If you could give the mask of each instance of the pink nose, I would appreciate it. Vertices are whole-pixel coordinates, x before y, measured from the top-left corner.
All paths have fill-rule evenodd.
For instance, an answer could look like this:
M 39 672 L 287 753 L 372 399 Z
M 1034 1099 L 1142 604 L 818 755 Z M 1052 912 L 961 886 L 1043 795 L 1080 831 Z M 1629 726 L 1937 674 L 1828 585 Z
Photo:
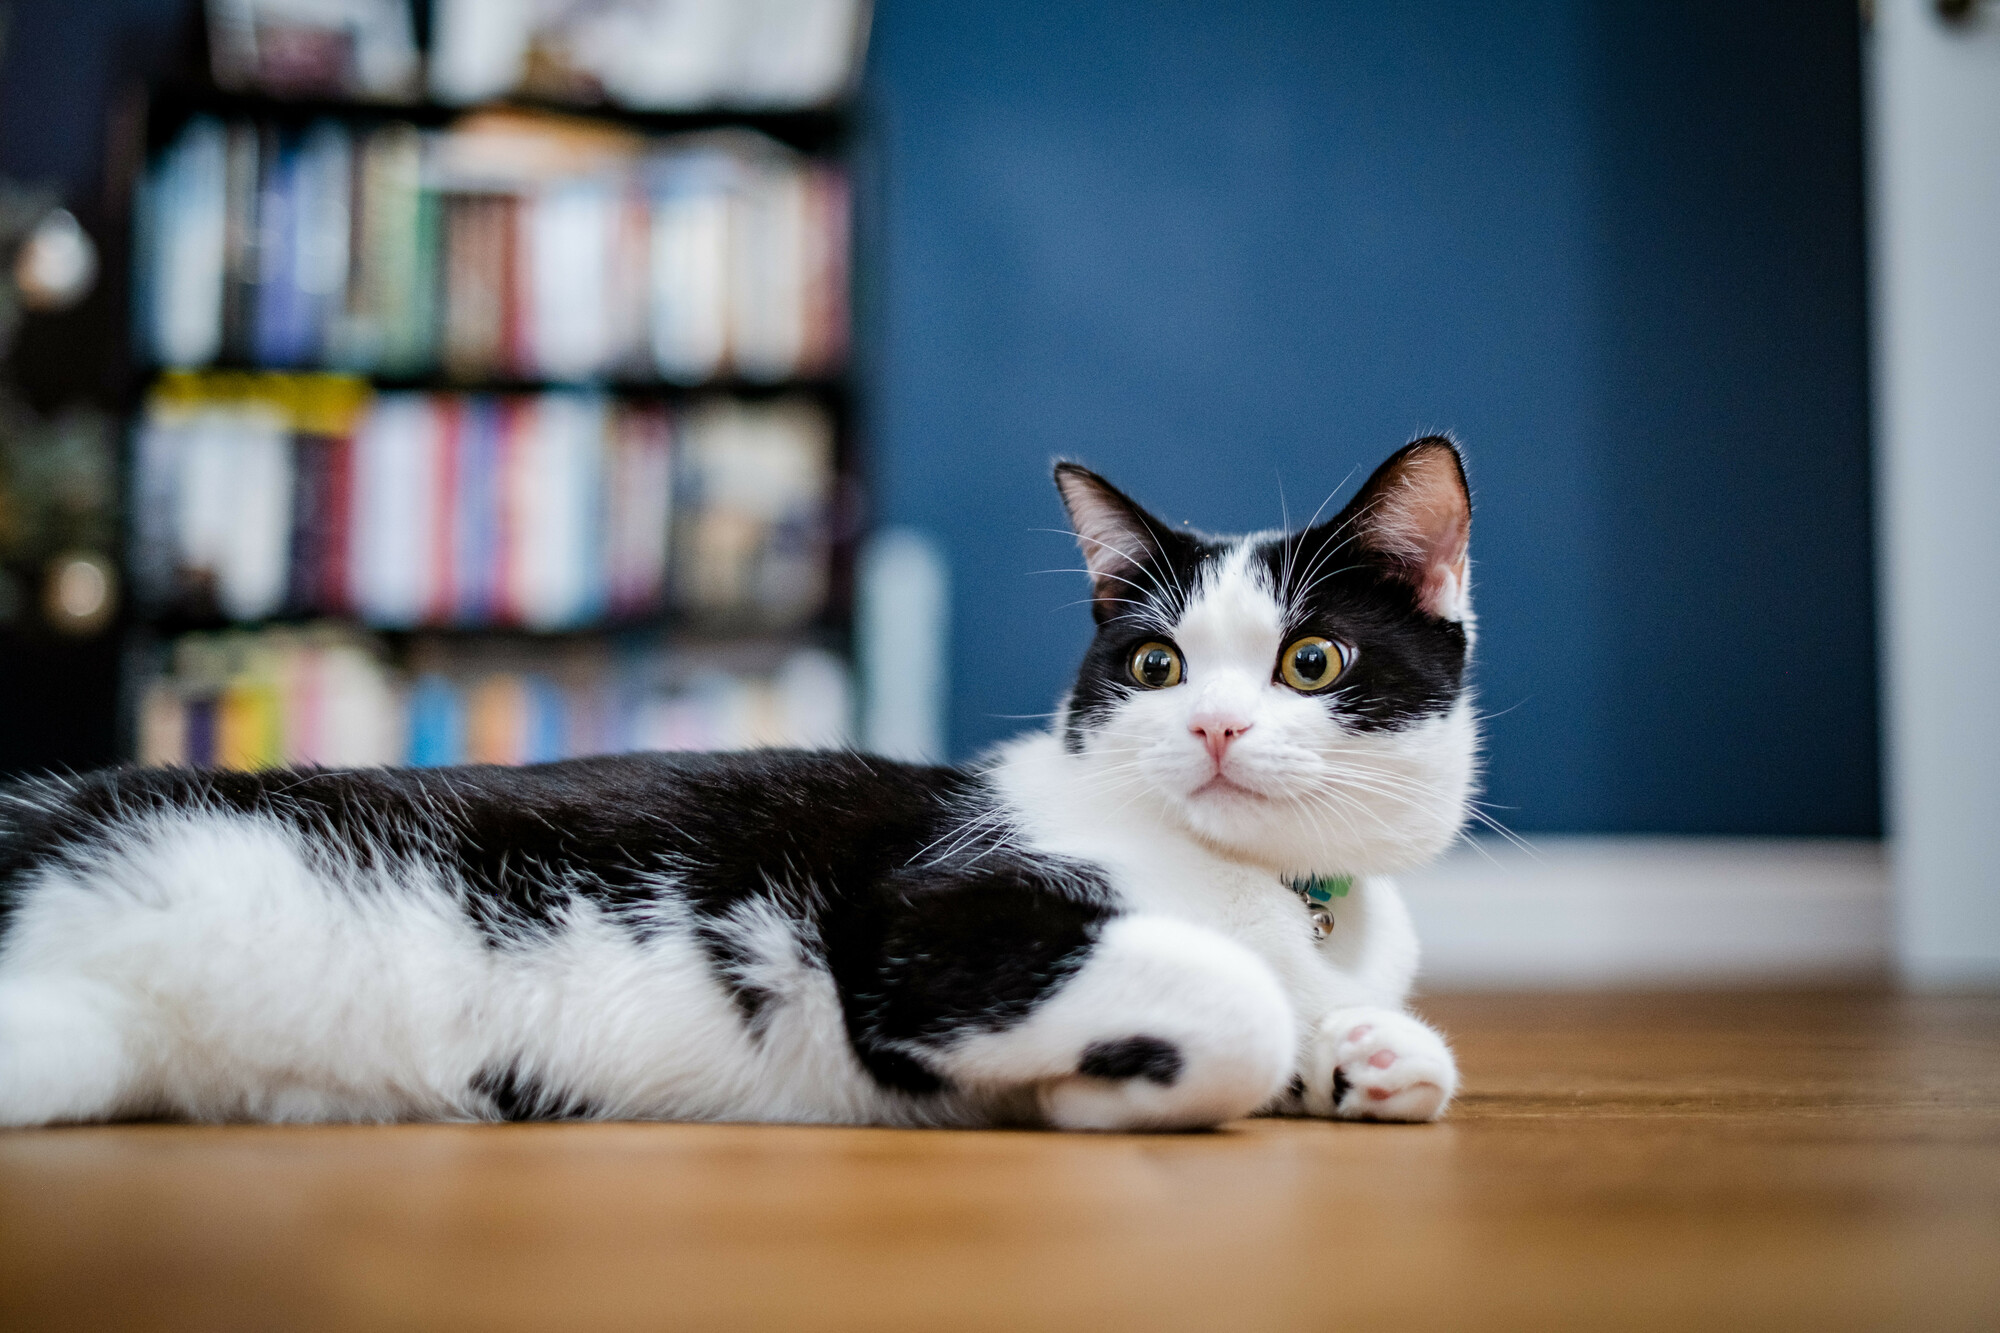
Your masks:
M 1232 717 L 1202 716 L 1191 720 L 1190 731 L 1201 738 L 1211 758 L 1219 767 L 1230 744 L 1247 732 L 1251 727 L 1251 723 Z

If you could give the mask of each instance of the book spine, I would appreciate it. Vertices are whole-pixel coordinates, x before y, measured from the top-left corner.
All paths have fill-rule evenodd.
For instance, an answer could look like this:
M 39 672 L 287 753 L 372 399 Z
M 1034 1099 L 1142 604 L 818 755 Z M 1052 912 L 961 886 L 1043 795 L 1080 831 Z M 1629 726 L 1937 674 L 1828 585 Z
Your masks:
M 184 729 L 186 761 L 192 767 L 211 767 L 217 762 L 217 698 L 213 695 L 202 695 L 187 700 L 186 724 Z
M 336 435 L 323 437 L 323 501 L 316 523 L 322 536 L 316 547 L 316 608 L 332 614 L 350 613 L 354 606 L 348 574 L 351 559 L 354 516 L 354 435 L 358 420 Z
M 462 401 L 457 412 L 459 461 L 453 496 L 453 586 L 452 619 L 463 625 L 488 624 L 496 615 L 491 586 L 491 549 L 497 520 L 495 410 L 490 400 L 476 396 Z
M 524 554 L 531 517 L 533 479 L 529 472 L 536 415 L 533 399 L 513 395 L 503 401 L 502 427 L 499 434 L 496 485 L 499 501 L 494 567 L 498 609 L 496 623 L 525 624 L 528 611 L 528 579 Z
M 228 126 L 225 169 L 225 208 L 223 232 L 224 290 L 221 355 L 244 362 L 251 358 L 259 270 L 257 205 L 260 193 L 260 161 L 266 157 L 257 127 L 237 122 Z
M 287 368 L 301 364 L 308 336 L 304 298 L 297 281 L 298 257 L 297 244 L 302 227 L 300 152 L 295 144 L 287 144 L 276 130 L 267 128 L 263 136 L 264 169 L 258 197 L 257 228 L 257 282 L 251 342 L 256 365 Z
M 560 759 L 573 752 L 569 749 L 563 696 L 561 690 L 545 676 L 533 673 L 523 680 L 524 717 L 521 762 L 528 763 L 548 762 Z
M 139 203 L 141 249 L 136 257 L 137 290 L 144 327 L 150 332 L 150 356 L 166 366 L 196 366 L 212 362 L 222 351 L 229 227 L 229 131 L 210 117 L 193 119 L 147 178 Z
M 521 196 L 509 195 L 494 199 L 494 256 L 476 277 L 495 301 L 493 368 L 499 372 L 528 378 L 538 373 L 537 356 L 533 341 L 537 311 L 537 294 L 533 291 L 529 247 L 523 233 L 531 203 Z
M 526 761 L 529 724 L 529 705 L 525 681 L 515 672 L 488 675 L 472 686 L 467 698 L 466 757 L 472 763 L 518 764 Z
M 459 541 L 458 527 L 460 492 L 463 484 L 464 400 L 452 395 L 439 395 L 432 399 L 432 464 L 430 538 L 427 563 L 429 568 L 429 595 L 425 618 L 432 624 L 450 624 L 455 618 L 461 574 L 456 557 Z
M 142 693 L 139 714 L 138 762 L 144 766 L 183 766 L 189 763 L 188 742 L 189 707 L 177 683 L 169 679 L 155 678 L 147 683 Z
M 321 590 L 325 577 L 325 564 L 330 540 L 332 439 L 322 434 L 302 431 L 293 438 L 294 477 L 288 585 L 284 608 L 295 614 L 321 609 Z
M 441 199 L 443 254 L 442 355 L 447 372 L 458 378 L 475 379 L 488 372 L 491 366 L 490 327 L 495 317 L 487 312 L 492 296 L 483 274 L 491 261 L 486 251 L 486 199 L 470 196 L 446 196 Z
M 670 383 L 695 384 L 718 376 L 727 364 L 730 340 L 730 160 L 718 151 L 668 154 L 653 166 L 650 217 L 651 345 L 655 372 Z
M 466 759 L 466 719 L 458 691 L 440 675 L 428 674 L 418 680 L 410 694 L 409 713 L 409 763 L 421 767 L 440 767 L 463 763 Z
M 282 609 L 287 591 L 294 476 L 290 421 L 271 404 L 252 401 L 230 406 L 217 424 L 222 455 L 215 470 L 204 481 L 217 492 L 211 502 L 218 517 L 216 538 L 215 596 L 222 613 L 235 620 L 260 620 Z
M 279 762 L 294 766 L 317 765 L 325 762 L 325 675 L 323 655 L 316 645 L 302 645 L 285 654 L 282 664 L 278 706 L 282 720 L 283 749 Z
M 350 265 L 352 199 L 351 138 L 346 128 L 335 122 L 321 121 L 308 130 L 300 148 L 298 174 L 298 208 L 293 277 L 301 305 L 301 337 L 296 363 L 303 365 L 325 365 L 337 334 Z
M 373 329 L 373 369 L 388 375 L 417 375 L 431 368 L 435 352 L 439 273 L 439 207 L 436 195 L 422 186 L 423 135 L 412 126 L 392 125 L 375 132 L 370 145 L 372 160 L 366 199 L 371 236 L 369 248 L 368 317 Z
M 802 374 L 827 375 L 837 371 L 847 360 L 850 332 L 850 298 L 851 192 L 845 171 L 820 163 L 810 171 L 811 221 L 806 237 L 809 248 L 807 281 L 806 348 L 801 367 Z
M 350 588 L 354 608 L 368 623 L 388 627 L 406 627 L 419 623 L 431 605 L 430 582 L 431 522 L 434 514 L 435 428 L 430 402 L 420 394 L 388 394 L 379 398 L 355 437 L 352 523 L 350 527 Z
M 132 483 L 129 499 L 129 547 L 127 563 L 130 570 L 135 601 L 143 610 L 162 611 L 170 608 L 177 593 L 176 571 L 185 561 L 179 516 L 188 429 L 185 410 L 171 403 L 160 388 L 155 388 L 133 430 L 130 450 Z

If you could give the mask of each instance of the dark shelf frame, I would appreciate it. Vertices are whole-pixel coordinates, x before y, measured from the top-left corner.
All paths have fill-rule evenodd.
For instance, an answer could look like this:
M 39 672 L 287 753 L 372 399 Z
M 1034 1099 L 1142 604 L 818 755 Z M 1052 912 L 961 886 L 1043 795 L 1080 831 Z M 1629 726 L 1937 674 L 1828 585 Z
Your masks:
M 843 105 L 798 110 L 710 109 L 679 111 L 634 110 L 611 102 L 580 103 L 514 95 L 474 105 L 445 104 L 433 100 L 387 101 L 295 97 L 222 89 L 209 82 L 181 80 L 161 84 L 152 90 L 147 149 L 159 149 L 187 119 L 200 114 L 265 121 L 288 127 L 303 127 L 319 120 L 335 119 L 353 123 L 404 121 L 426 128 L 443 128 L 471 113 L 499 109 L 541 112 L 580 119 L 613 122 L 639 133 L 662 136 L 735 128 L 756 130 L 811 156 L 831 155 L 844 146 L 852 121 Z

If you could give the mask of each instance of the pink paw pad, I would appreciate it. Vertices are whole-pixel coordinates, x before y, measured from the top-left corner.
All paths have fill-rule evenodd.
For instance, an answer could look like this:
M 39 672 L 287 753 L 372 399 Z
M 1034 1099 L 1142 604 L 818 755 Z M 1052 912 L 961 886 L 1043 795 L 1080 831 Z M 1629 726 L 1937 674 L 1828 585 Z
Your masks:
M 1346 1039 L 1349 1043 L 1362 1041 L 1373 1029 L 1373 1024 L 1361 1024 L 1352 1029 L 1347 1035 Z
M 1395 1095 L 1394 1090 L 1379 1088 L 1370 1088 L 1366 1090 L 1369 1098 L 1375 1100 L 1386 1100 Z
M 1397 1055 L 1393 1050 L 1383 1049 L 1372 1055 L 1368 1061 L 1369 1066 L 1379 1069 L 1386 1069 L 1396 1062 Z

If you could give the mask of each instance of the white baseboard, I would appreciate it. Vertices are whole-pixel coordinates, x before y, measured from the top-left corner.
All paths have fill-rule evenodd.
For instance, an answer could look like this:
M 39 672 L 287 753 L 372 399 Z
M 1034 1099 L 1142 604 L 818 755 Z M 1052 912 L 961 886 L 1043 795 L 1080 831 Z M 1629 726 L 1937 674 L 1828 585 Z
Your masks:
M 1892 961 L 1888 868 L 1881 843 L 1861 840 L 1537 836 L 1528 851 L 1489 839 L 1457 850 L 1432 868 L 1398 877 L 1423 942 L 1422 989 L 1773 985 L 1885 980 Z

